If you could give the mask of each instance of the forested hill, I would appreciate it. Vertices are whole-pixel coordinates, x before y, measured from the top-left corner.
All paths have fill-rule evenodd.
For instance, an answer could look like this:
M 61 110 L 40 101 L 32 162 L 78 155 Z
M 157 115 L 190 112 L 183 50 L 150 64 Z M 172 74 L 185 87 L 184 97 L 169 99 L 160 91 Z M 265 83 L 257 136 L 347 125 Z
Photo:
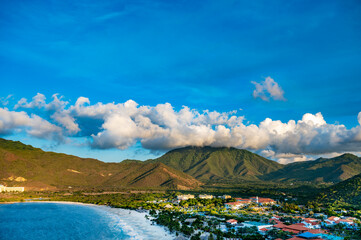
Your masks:
M 280 169 L 284 167 L 284 166 L 274 161 L 265 158 L 246 150 L 242 150 L 234 148 L 218 147 L 220 148 L 210 147 L 186 147 L 170 151 L 158 159 L 152 160 L 149 162 L 161 162 L 173 168 L 184 172 L 192 176 L 201 181 L 207 182 L 210 181 L 217 182 L 237 180 L 259 180 L 261 176 Z
M 297 162 L 285 165 L 284 167 L 267 175 L 265 175 L 263 179 L 267 181 L 271 180 L 274 181 L 295 181 L 308 182 L 319 183 L 323 182 L 330 183 L 337 183 L 350 178 L 361 173 L 361 158 L 358 157 L 352 154 L 347 153 L 333 158 L 320 158 L 316 160 L 312 161 Z
M 349 179 L 339 183 L 327 189 L 321 193 L 317 200 L 317 201 L 333 205 L 342 205 L 340 206 L 354 205 L 361 208 L 361 173 Z

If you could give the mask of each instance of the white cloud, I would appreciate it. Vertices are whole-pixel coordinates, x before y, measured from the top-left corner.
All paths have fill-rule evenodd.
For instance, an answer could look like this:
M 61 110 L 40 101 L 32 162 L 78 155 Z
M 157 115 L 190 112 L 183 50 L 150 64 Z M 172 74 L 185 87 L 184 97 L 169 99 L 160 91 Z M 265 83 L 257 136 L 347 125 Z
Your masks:
M 62 132 L 61 128 L 49 122 L 34 114 L 29 115 L 24 112 L 20 112 L 10 111 L 5 108 L 0 108 L 0 133 L 9 134 L 14 131 L 26 131 L 29 135 L 40 138 L 55 139 L 60 140 L 62 137 L 61 131 Z
M 4 106 L 8 105 L 9 104 L 9 100 L 14 96 L 11 94 L 10 94 L 6 97 L 0 97 L 0 103 Z
M 276 159 L 279 163 L 284 164 L 286 164 L 294 162 L 299 162 L 312 160 L 314 159 L 306 156 L 307 155 L 298 154 L 300 155 L 289 153 L 280 153 L 278 154 L 271 150 L 267 149 L 265 150 L 263 150 L 259 153 L 263 156 L 267 158 L 274 159 Z
M 21 98 L 15 106 L 14 108 L 16 109 L 21 108 L 41 108 L 46 106 L 46 99 L 45 95 L 38 93 L 37 94 L 37 95 L 33 97 L 31 102 L 28 102 L 26 98 Z
M 75 120 L 72 116 L 71 117 L 67 111 L 62 111 L 64 112 L 56 112 L 50 117 L 53 119 L 59 124 L 65 128 L 70 134 L 75 134 L 79 132 L 80 130 L 79 126 L 75 121 Z
M 286 100 L 284 97 L 284 92 L 277 82 L 273 81 L 275 80 L 270 77 L 268 77 L 265 79 L 266 80 L 259 83 L 254 81 L 250 82 L 254 84 L 256 89 L 253 92 L 253 97 L 256 98 L 260 98 L 265 101 L 269 101 L 270 99 L 271 98 L 275 100 L 280 100 L 284 101 Z
M 343 124 L 328 124 L 321 113 L 312 114 L 307 112 L 300 120 L 291 120 L 284 122 L 267 118 L 257 125 L 244 123 L 244 116 L 237 115 L 237 111 L 226 112 L 208 111 L 200 111 L 184 106 L 179 110 L 175 110 L 171 104 L 167 103 L 150 106 L 140 106 L 134 100 L 129 100 L 123 103 L 98 103 L 92 104 L 88 98 L 81 97 L 72 105 L 55 95 L 50 103 L 46 103 L 45 95 L 37 94 L 30 103 L 25 100 L 19 101 L 17 108 L 22 107 L 29 111 L 33 108 L 44 110 L 45 119 L 22 112 L 3 109 L 0 113 L 0 132 L 25 131 L 29 134 L 39 137 L 50 136 L 61 136 L 76 137 L 78 133 L 89 138 L 92 147 L 101 149 L 110 148 L 125 149 L 137 143 L 141 143 L 144 148 L 155 150 L 176 148 L 187 146 L 224 146 L 249 149 L 259 152 L 263 155 L 284 162 L 290 162 L 308 160 L 308 156 L 330 154 L 337 152 L 357 152 L 361 147 L 361 124 L 348 130 Z M 360 124 L 361 118 L 361 112 L 357 117 Z M 89 132 L 89 128 L 97 129 Z M 94 119 L 97 125 L 94 126 Z

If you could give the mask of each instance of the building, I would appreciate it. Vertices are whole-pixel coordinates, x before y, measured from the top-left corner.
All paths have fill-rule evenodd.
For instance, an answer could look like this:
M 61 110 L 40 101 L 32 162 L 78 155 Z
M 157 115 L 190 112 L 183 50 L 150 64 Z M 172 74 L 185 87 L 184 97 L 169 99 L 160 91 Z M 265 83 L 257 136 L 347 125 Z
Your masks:
M 302 233 L 289 239 L 286 240 L 309 240 L 313 239 L 317 240 L 321 240 L 321 238 L 317 235 L 313 234 L 309 232 L 306 232 Z
M 242 227 L 257 227 L 258 231 L 263 232 L 266 230 L 269 231 L 267 230 L 273 227 L 273 225 L 271 224 L 267 224 L 259 222 L 247 221 L 242 223 Z
M 236 198 L 236 201 L 242 203 L 243 205 L 247 205 L 253 203 L 263 206 L 264 205 L 271 205 L 276 204 L 276 201 L 270 198 L 259 198 L 257 195 L 256 197 L 252 197 L 248 199 L 240 198 Z
M 230 209 L 235 210 L 240 208 L 244 205 L 242 203 L 238 202 L 228 202 L 230 203 L 225 203 L 225 205 L 226 209 Z
M 271 205 L 276 204 L 276 201 L 270 198 L 260 198 L 256 196 L 257 197 L 251 197 L 250 200 L 254 203 L 261 205 Z
M 24 192 L 24 187 L 7 187 L 3 185 L 0 185 L 0 192 Z
M 225 199 L 228 199 L 233 198 L 229 195 L 224 195 L 219 198 Z
M 279 223 L 273 226 L 275 228 L 281 229 L 280 230 L 296 234 L 299 234 L 310 230 L 310 229 L 305 227 L 304 224 L 300 223 L 298 223 L 290 225 L 286 225 L 282 223 Z
M 230 219 L 226 221 L 228 223 L 232 225 L 236 225 L 238 222 L 238 221 L 234 219 Z
M 188 194 L 186 195 L 179 195 L 178 194 L 177 199 L 181 201 L 184 200 L 193 199 L 194 197 L 194 195 Z
M 320 220 L 312 218 L 303 218 L 303 219 L 302 223 L 308 228 L 313 229 L 317 229 L 321 228 Z
M 337 221 L 336 220 L 336 224 L 342 224 L 347 226 L 351 226 L 355 225 L 353 221 L 348 219 L 341 219 Z
M 338 223 L 336 222 L 340 220 L 340 218 L 335 216 L 332 216 L 330 217 L 325 220 L 324 219 L 324 223 L 328 226 L 334 225 Z
M 198 196 L 200 199 L 213 199 L 213 195 L 201 194 Z

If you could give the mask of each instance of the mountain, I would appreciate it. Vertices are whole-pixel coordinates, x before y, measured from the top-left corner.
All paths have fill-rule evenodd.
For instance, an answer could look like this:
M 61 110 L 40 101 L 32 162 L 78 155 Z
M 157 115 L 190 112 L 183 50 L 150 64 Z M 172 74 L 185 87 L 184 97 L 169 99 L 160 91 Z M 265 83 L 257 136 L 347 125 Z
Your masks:
M 128 160 L 120 163 L 107 163 L 94 159 L 77 157 L 60 153 L 46 152 L 28 145 L 0 138 L 0 183 L 9 186 L 24 186 L 31 189 L 36 189 L 51 190 L 62 189 L 70 187 L 84 189 L 94 188 L 98 189 L 117 188 L 159 188 L 190 189 L 200 186 L 202 183 L 190 176 L 174 169 L 161 163 L 145 163 L 141 161 Z
M 186 147 L 184 148 L 176 149 L 169 152 L 159 158 L 152 160 L 148 160 L 148 162 L 159 162 L 178 170 L 182 171 L 190 175 L 203 182 L 223 182 L 246 181 L 258 181 L 261 176 L 283 168 L 283 165 L 271 160 L 269 160 L 251 152 L 234 148 L 218 147 Z
M 147 162 L 160 162 L 173 168 L 184 172 L 203 182 L 210 183 L 235 183 L 238 181 L 248 181 L 281 182 L 337 183 L 361 173 L 361 158 L 351 154 L 344 154 L 334 158 L 322 158 L 312 161 L 298 162 L 285 165 L 267 159 L 246 150 L 222 147 L 218 148 L 210 147 L 184 147 L 186 148 L 175 149 L 156 159 Z
M 361 207 L 361 174 L 359 174 L 349 179 L 336 184 L 322 192 L 318 198 L 317 199 L 318 202 L 329 203 L 327 204 L 348 205 L 355 205 L 359 207 Z
M 261 184 L 286 182 L 313 183 L 337 183 L 361 173 L 361 158 L 351 154 L 346 154 L 330 159 L 322 158 L 312 161 L 300 162 L 283 165 L 248 151 L 234 148 L 218 147 L 188 147 L 172 150 L 156 159 L 146 161 L 126 160 L 120 163 L 107 163 L 94 159 L 77 157 L 60 153 L 46 152 L 28 145 L 0 138 L 0 184 L 11 186 L 23 186 L 35 189 L 47 189 L 52 190 L 68 188 L 86 189 L 93 188 L 97 189 L 140 188 L 189 189 L 196 188 L 204 183 L 213 183 L 232 184 L 246 182 L 257 182 Z
M 312 182 L 316 183 L 318 182 L 333 183 L 337 183 L 350 178 L 356 175 L 361 173 L 361 158 L 351 154 L 347 153 L 334 158 L 326 159 L 328 158 L 320 158 L 316 160 L 312 161 L 299 162 L 288 164 L 276 171 L 270 173 L 262 177 L 263 180 L 268 181 L 291 181 Z

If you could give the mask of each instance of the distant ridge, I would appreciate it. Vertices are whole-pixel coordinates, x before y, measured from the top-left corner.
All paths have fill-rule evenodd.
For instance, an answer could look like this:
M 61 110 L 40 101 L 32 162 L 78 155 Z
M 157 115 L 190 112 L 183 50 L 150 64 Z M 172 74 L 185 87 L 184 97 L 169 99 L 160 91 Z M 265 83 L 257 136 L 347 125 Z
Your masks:
M 259 177 L 282 168 L 283 165 L 255 154 L 246 150 L 242 150 L 234 148 L 220 147 L 186 147 L 173 150 L 154 160 L 149 160 L 149 162 L 161 162 L 173 168 L 184 172 L 192 176 L 201 181 L 206 182 L 243 181 L 258 181 Z
M 312 182 L 316 182 L 337 183 L 350 178 L 356 175 L 361 173 L 361 158 L 358 157 L 352 154 L 347 153 L 333 158 L 320 158 L 316 160 L 312 161 L 299 162 L 293 163 L 288 164 L 279 170 L 271 173 L 264 176 L 263 179 L 267 181 L 271 180 L 274 181 L 291 181 Z
M 334 158 L 322 158 L 312 161 L 298 162 L 285 165 L 276 162 L 265 158 L 249 151 L 234 148 L 220 147 L 185 147 L 183 148 L 175 149 L 154 160 L 148 160 L 148 162 L 161 162 L 173 168 L 184 172 L 205 183 L 232 183 L 248 181 L 273 182 L 289 182 L 312 183 L 337 183 L 361 173 L 361 158 L 349 153 L 344 154 Z
M 40 149 L 18 142 L 2 139 L 0 137 L 0 184 L 4 184 L 8 186 L 24 186 L 29 189 L 48 190 L 64 189 L 70 187 L 78 189 L 88 189 L 93 188 L 97 189 L 118 188 L 155 188 L 178 189 L 193 189 L 203 184 L 191 176 L 160 163 L 146 163 L 139 161 L 129 160 L 119 163 L 107 163 L 94 159 L 77 157 L 60 153 L 46 152 Z

